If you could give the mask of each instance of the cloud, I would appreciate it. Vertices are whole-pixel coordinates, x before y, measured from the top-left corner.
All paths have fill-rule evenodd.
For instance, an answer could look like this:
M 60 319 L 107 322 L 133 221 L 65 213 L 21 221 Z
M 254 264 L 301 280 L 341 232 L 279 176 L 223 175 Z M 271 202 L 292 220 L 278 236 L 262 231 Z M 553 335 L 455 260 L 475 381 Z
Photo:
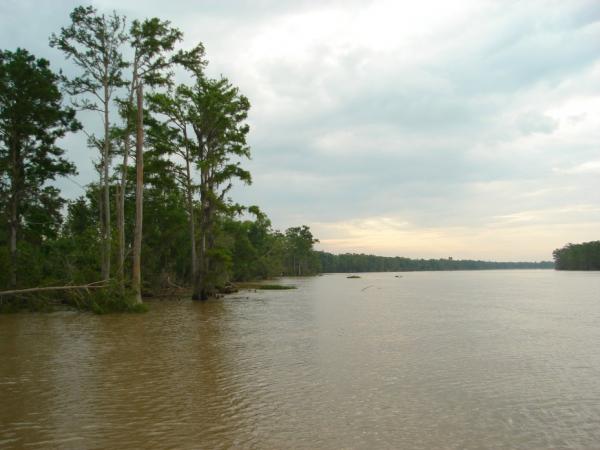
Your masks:
M 143 10 L 132 0 L 100 0 L 93 3 L 103 11 L 115 10 L 137 18 L 155 15 L 172 21 L 184 31 L 187 45 L 204 41 L 210 62 L 209 75 L 226 74 L 252 102 L 250 122 L 253 159 L 246 163 L 255 180 L 251 187 L 238 187 L 231 193 L 238 202 L 261 205 L 280 229 L 306 222 L 329 250 L 360 250 L 390 254 L 410 252 L 412 256 L 466 252 L 483 258 L 510 257 L 508 248 L 521 259 L 540 258 L 562 243 L 592 237 L 594 227 L 600 230 L 600 218 L 590 212 L 559 213 L 577 205 L 600 205 L 600 162 L 600 8 L 595 0 L 469 1 L 454 2 L 373 0 L 368 2 L 331 0 L 321 2 L 261 0 L 145 2 Z M 68 67 L 59 53 L 46 47 L 49 34 L 67 23 L 73 1 L 10 1 L 0 6 L 0 37 L 6 47 L 25 46 L 52 60 L 53 67 Z M 81 166 L 78 182 L 85 183 L 94 177 L 84 139 L 66 140 L 70 156 Z M 70 197 L 81 191 L 66 180 L 62 185 Z
M 528 112 L 521 115 L 517 120 L 517 126 L 524 135 L 535 133 L 541 133 L 550 134 L 558 128 L 559 122 L 555 119 L 546 115 L 535 112 Z
M 567 174 L 600 174 L 600 160 L 595 160 L 593 161 L 588 161 L 566 169 L 555 168 L 554 171 L 558 173 Z
M 580 242 L 592 240 L 597 235 L 598 211 L 595 210 L 596 217 L 590 221 L 580 221 L 575 224 L 561 222 L 541 224 L 518 220 L 498 226 L 488 225 L 471 226 L 467 225 L 446 227 L 423 227 L 405 222 L 402 218 L 382 217 L 374 217 L 367 220 L 356 220 L 333 223 L 314 223 L 314 229 L 321 238 L 318 247 L 326 251 L 379 254 L 389 256 L 401 255 L 414 258 L 441 258 L 452 257 L 456 259 L 489 259 L 488 255 L 493 254 L 498 261 L 518 261 L 523 260 L 534 261 L 551 260 L 553 250 L 565 244 L 564 237 L 567 232 L 572 239 Z

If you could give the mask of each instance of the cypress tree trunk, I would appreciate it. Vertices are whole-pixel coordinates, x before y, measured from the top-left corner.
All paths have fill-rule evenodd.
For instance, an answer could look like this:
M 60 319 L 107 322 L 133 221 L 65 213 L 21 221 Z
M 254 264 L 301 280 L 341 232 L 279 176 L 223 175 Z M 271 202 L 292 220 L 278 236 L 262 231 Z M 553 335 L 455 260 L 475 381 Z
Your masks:
M 18 261 L 17 248 L 17 239 L 18 215 L 18 188 L 17 183 L 19 172 L 17 165 L 18 161 L 16 156 L 17 150 L 13 148 L 12 162 L 13 178 L 11 186 L 10 209 L 10 233 L 9 240 L 10 262 L 10 286 L 14 288 L 17 286 L 17 265 Z
M 118 184 L 115 194 L 115 207 L 117 226 L 118 238 L 118 256 L 117 277 L 122 289 L 124 286 L 124 270 L 123 263 L 124 259 L 121 253 L 122 248 L 121 241 L 122 235 L 121 231 L 122 231 L 121 225 L 123 220 L 122 213 L 122 209 L 120 206 L 121 192 L 121 188 Z
M 129 91 L 125 123 L 125 135 L 123 139 L 124 150 L 119 191 L 119 198 L 116 207 L 118 211 L 118 243 L 119 275 L 121 282 L 124 286 L 125 275 L 124 273 L 125 261 L 125 250 L 126 246 L 125 239 L 125 197 L 127 181 L 127 174 L 131 136 L 129 127 L 130 121 L 129 108 L 133 108 L 134 87 L 137 82 L 137 58 L 135 58 L 133 72 L 133 77 L 131 86 Z
M 105 80 L 104 87 L 104 134 L 103 163 L 104 193 L 103 201 L 104 209 L 104 218 L 103 222 L 104 226 L 103 233 L 104 258 L 102 266 L 102 276 L 104 280 L 110 278 L 111 246 L 110 206 L 110 194 L 109 171 L 109 151 L 110 147 L 109 130 L 109 107 L 108 100 L 109 96 L 108 87 L 108 81 Z
M 208 295 L 206 285 L 207 268 L 206 253 L 207 215 L 207 209 L 205 206 L 207 201 L 205 191 L 204 193 L 204 188 L 201 188 L 201 204 L 200 227 L 200 246 L 198 254 L 197 272 L 194 281 L 193 300 L 208 300 Z
M 200 243 L 197 261 L 197 271 L 194 280 L 193 300 L 206 300 L 208 297 L 205 286 L 206 270 L 206 238 L 203 225 L 201 222 L 200 231 Z
M 193 208 L 193 202 L 190 195 L 188 199 L 189 218 L 190 222 L 189 227 L 190 225 L 190 231 L 191 255 L 191 259 L 192 281 L 197 273 L 197 254 L 196 250 L 195 227 L 195 220 Z
M 17 264 L 18 260 L 17 253 L 17 229 L 18 217 L 17 212 L 16 203 L 13 199 L 11 206 L 10 240 L 10 259 L 11 263 L 10 270 L 10 286 L 14 288 L 17 286 Z
M 127 130 L 124 140 L 124 153 L 122 166 L 121 177 L 119 188 L 119 193 L 116 206 L 117 210 L 118 252 L 119 264 L 118 277 L 124 285 L 125 274 L 124 276 L 125 258 L 125 198 L 126 184 L 130 138 L 129 133 Z
M 137 97 L 136 137 L 136 207 L 135 226 L 133 250 L 133 258 L 132 287 L 135 292 L 135 303 L 142 303 L 141 290 L 141 256 L 143 201 L 143 138 L 143 89 L 141 83 L 136 88 Z
M 106 259 L 105 255 L 106 249 L 104 243 L 104 212 L 103 189 L 103 177 L 102 168 L 99 168 L 98 170 L 100 181 L 100 185 L 98 191 L 98 210 L 99 218 L 100 230 L 102 241 L 100 246 L 101 258 L 101 268 L 102 274 L 101 278 L 104 280 L 106 279 L 104 275 L 105 273 L 105 263 Z
M 191 257 L 192 283 L 195 278 L 197 274 L 197 259 L 196 250 L 195 227 L 195 218 L 193 206 L 193 195 L 191 177 L 190 163 L 189 152 L 187 152 L 186 157 L 186 164 L 187 190 L 187 198 L 189 218 L 191 251 Z

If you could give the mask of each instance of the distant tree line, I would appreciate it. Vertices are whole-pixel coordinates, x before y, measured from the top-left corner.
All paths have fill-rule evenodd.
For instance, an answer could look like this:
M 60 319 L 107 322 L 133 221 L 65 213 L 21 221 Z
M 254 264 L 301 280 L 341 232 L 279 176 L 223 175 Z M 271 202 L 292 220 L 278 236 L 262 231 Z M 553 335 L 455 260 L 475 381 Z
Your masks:
M 574 244 L 570 243 L 559 249 L 554 250 L 553 254 L 556 270 L 600 270 L 600 241 L 591 241 L 578 244 Z
M 436 271 L 469 270 L 516 269 L 550 269 L 554 267 L 553 262 L 496 262 L 473 260 L 437 259 L 412 259 L 404 257 L 390 257 L 361 254 L 341 254 L 337 255 L 325 252 L 317 252 L 323 272 L 330 273 L 345 272 L 390 272 L 413 271 Z
M 273 229 L 268 217 L 256 206 L 246 207 L 235 203 L 228 195 L 235 182 L 250 184 L 252 175 L 241 166 L 250 155 L 247 118 L 251 103 L 226 77 L 208 78 L 202 43 L 181 50 L 182 32 L 160 18 L 130 21 L 115 12 L 106 16 L 90 6 L 73 9 L 69 24 L 50 37 L 50 46 L 62 52 L 78 71 L 70 78 L 52 71 L 49 62 L 22 49 L 0 51 L 0 217 L 5 226 L 0 227 L 0 291 L 39 286 L 103 283 L 105 296 L 121 309 L 141 303 L 141 295 L 168 286 L 188 286 L 194 299 L 206 299 L 218 293 L 229 282 L 289 275 L 308 275 L 319 271 L 318 259 L 313 252 L 314 237 L 307 226 L 291 227 L 283 233 Z M 98 180 L 81 187 L 82 195 L 74 200 L 65 200 L 51 181 L 76 174 L 78 168 L 66 158 L 63 137 L 82 130 L 93 153 Z M 188 83 L 175 84 L 174 70 L 187 74 Z

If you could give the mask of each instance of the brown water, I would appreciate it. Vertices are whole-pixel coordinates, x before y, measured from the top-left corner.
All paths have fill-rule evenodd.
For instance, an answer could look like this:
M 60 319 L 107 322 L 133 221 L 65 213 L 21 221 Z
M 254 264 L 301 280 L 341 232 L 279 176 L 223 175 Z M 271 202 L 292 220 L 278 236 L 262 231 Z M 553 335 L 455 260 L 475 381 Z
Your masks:
M 571 273 L 548 271 L 437 272 L 369 275 L 354 280 L 338 274 L 283 282 L 299 286 L 297 290 L 246 293 L 207 303 L 184 301 L 152 302 L 149 314 L 104 316 L 70 312 L 0 316 L 0 449 L 17 448 L 295 448 L 510 449 L 600 448 L 600 273 Z

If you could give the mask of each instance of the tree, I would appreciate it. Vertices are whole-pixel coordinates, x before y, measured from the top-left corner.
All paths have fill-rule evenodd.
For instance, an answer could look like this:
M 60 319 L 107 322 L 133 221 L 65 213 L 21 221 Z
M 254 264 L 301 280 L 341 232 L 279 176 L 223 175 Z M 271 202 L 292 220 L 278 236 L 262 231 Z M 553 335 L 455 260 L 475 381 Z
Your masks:
M 143 257 L 141 269 L 145 280 L 145 286 L 149 288 L 171 287 L 184 284 L 190 277 L 191 271 L 189 255 L 189 247 L 188 218 L 185 197 L 176 180 L 170 161 L 155 150 L 149 138 L 144 157 L 144 236 L 142 250 Z M 152 127 L 147 127 L 149 136 Z
M 218 259 L 223 259 L 224 254 L 216 245 L 216 219 L 219 213 L 224 213 L 227 209 L 226 193 L 231 189 L 234 177 L 250 183 L 250 174 L 241 168 L 238 158 L 249 157 L 249 148 L 246 144 L 246 135 L 249 129 L 245 122 L 250 104 L 226 79 L 214 80 L 206 79 L 202 73 L 203 61 L 184 65 L 195 75 L 196 83 L 191 87 L 182 85 L 168 92 L 149 96 L 149 108 L 157 117 L 151 130 L 152 140 L 156 148 L 170 159 L 171 166 L 187 200 L 192 267 L 195 290 L 193 298 L 204 299 L 214 293 L 216 282 L 216 267 L 211 267 L 211 261 L 216 264 Z M 196 220 L 194 195 L 200 192 L 200 208 L 198 234 L 198 244 L 196 238 Z M 193 166 L 199 170 L 199 184 L 194 183 Z
M 287 270 L 289 274 L 299 276 L 312 274 L 318 272 L 318 262 L 315 261 L 315 256 L 313 250 L 313 244 L 320 241 L 314 238 L 308 226 L 304 225 L 300 227 L 292 227 L 287 229 L 285 233 L 288 253 L 288 261 L 291 265 L 291 270 Z
M 600 270 L 600 241 L 591 241 L 578 244 L 569 243 L 562 248 L 554 250 L 553 255 L 555 262 L 555 266 L 556 270 Z
M 135 112 L 134 97 L 138 86 L 149 86 L 153 88 L 160 86 L 167 86 L 171 84 L 171 67 L 176 63 L 193 64 L 193 61 L 201 61 L 204 54 L 204 47 L 200 44 L 188 52 L 180 51 L 174 52 L 174 45 L 181 40 L 183 35 L 178 29 L 171 27 L 170 22 L 152 18 L 142 22 L 133 21 L 129 34 L 130 45 L 133 50 L 133 57 L 131 63 L 131 76 L 126 85 L 126 97 L 120 100 L 121 112 L 124 122 L 122 137 L 123 143 L 123 162 L 121 166 L 121 174 L 117 207 L 117 218 L 119 257 L 119 276 L 124 279 L 125 248 L 124 208 L 129 154 L 131 147 L 131 135 L 136 128 L 135 121 L 133 117 Z
M 280 233 L 271 229 L 271 220 L 256 206 L 249 206 L 246 211 L 253 216 L 255 220 L 238 220 L 234 217 L 225 217 L 221 226 L 228 239 L 228 250 L 231 255 L 231 276 L 233 281 L 243 281 L 272 278 L 280 275 L 284 272 L 285 252 L 285 237 Z
M 190 239 L 190 254 L 192 279 L 197 271 L 197 254 L 195 206 L 194 198 L 198 188 L 193 178 L 194 148 L 198 148 L 198 143 L 194 139 L 190 128 L 190 107 L 189 98 L 184 94 L 188 91 L 183 85 L 168 93 L 158 93 L 148 97 L 149 109 L 154 113 L 164 117 L 164 122 L 155 121 L 150 132 L 154 146 L 159 154 L 174 158 L 168 159 L 169 169 L 173 172 L 178 183 L 185 195 L 187 203 L 188 222 Z
M 142 234 L 143 210 L 143 189 L 144 185 L 143 166 L 143 143 L 144 139 L 143 120 L 143 92 L 142 85 L 138 84 L 136 91 L 137 103 L 136 126 L 136 184 L 135 197 L 136 201 L 135 206 L 135 223 L 133 249 L 132 284 L 136 303 L 142 303 L 141 290 L 141 256 Z
M 48 61 L 36 58 L 23 49 L 18 49 L 14 52 L 6 51 L 0 53 L 0 203 L 9 223 L 10 285 L 17 286 L 18 248 L 18 232 L 24 210 L 28 208 L 30 215 L 37 204 L 45 205 L 56 211 L 57 192 L 44 186 L 47 181 L 53 180 L 58 176 L 75 173 L 75 167 L 63 157 L 64 151 L 55 142 L 67 133 L 79 130 L 80 125 L 75 118 L 75 111 L 62 105 L 63 98 L 59 88 L 59 77 L 50 70 Z
M 196 82 L 193 87 L 181 87 L 181 94 L 189 104 L 189 120 L 195 136 L 195 145 L 193 152 L 196 166 L 201 174 L 199 186 L 200 202 L 199 241 L 197 272 L 195 276 L 193 298 L 203 300 L 215 294 L 215 275 L 211 267 L 211 257 L 218 259 L 219 255 L 215 248 L 215 220 L 219 211 L 225 208 L 227 200 L 225 196 L 232 187 L 232 180 L 238 179 L 246 183 L 251 183 L 251 174 L 241 167 L 239 159 L 250 157 L 250 149 L 245 140 L 250 128 L 245 122 L 251 104 L 226 78 L 208 79 L 201 74 L 196 74 Z
M 68 27 L 62 28 L 59 35 L 51 34 L 50 45 L 64 52 L 81 70 L 81 75 L 66 81 L 68 92 L 79 99 L 74 103 L 81 108 L 102 113 L 103 127 L 101 162 L 101 182 L 103 189 L 103 211 L 102 234 L 103 241 L 102 274 L 104 279 L 110 278 L 111 248 L 110 190 L 109 177 L 111 157 L 110 120 L 111 103 L 115 90 L 123 85 L 122 71 L 127 65 L 121 54 L 121 47 L 127 39 L 125 32 L 125 18 L 114 13 L 108 16 L 101 14 L 92 6 L 78 6 L 70 13 L 71 23 Z

